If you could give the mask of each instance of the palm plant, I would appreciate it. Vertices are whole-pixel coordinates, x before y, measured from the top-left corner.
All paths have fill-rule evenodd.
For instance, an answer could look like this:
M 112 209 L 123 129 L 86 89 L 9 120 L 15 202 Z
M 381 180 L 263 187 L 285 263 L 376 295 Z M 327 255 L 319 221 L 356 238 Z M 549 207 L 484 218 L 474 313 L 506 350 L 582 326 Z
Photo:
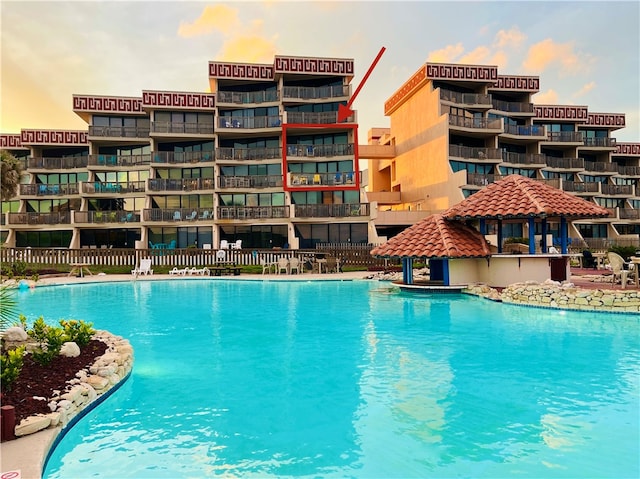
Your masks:
M 16 289 L 5 286 L 0 286 L 0 332 L 10 327 L 17 316 L 17 302 L 15 296 Z
M 17 159 L 6 150 L 0 150 L 1 169 L 0 180 L 0 196 L 3 201 L 9 200 L 15 196 L 17 192 L 22 172 L 22 166 L 19 160 Z

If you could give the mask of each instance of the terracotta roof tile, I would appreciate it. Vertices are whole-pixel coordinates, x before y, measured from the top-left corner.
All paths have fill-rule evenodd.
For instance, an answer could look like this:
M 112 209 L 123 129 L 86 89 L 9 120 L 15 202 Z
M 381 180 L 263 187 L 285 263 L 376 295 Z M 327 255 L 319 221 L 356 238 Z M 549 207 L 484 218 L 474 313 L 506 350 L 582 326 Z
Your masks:
M 451 219 L 492 218 L 526 218 L 532 216 L 563 217 L 605 217 L 609 215 L 608 210 L 590 202 L 536 180 L 517 175 L 511 175 L 485 187 L 443 213 L 445 217 Z
M 490 256 L 490 249 L 485 239 L 478 231 L 459 222 L 446 220 L 441 214 L 434 214 L 409 227 L 383 244 L 370 251 L 373 256 L 388 257 L 459 258 L 464 257 L 483 257 Z

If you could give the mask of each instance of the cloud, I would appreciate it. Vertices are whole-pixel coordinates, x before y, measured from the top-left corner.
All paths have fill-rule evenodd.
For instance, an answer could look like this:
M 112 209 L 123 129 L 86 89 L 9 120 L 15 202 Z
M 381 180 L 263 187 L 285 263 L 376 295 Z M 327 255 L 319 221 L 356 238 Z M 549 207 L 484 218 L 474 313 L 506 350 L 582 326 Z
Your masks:
M 509 30 L 501 30 L 496 33 L 494 40 L 494 46 L 499 49 L 506 48 L 511 48 L 516 49 L 520 47 L 526 40 L 526 35 L 520 31 L 517 27 L 513 27 Z
M 532 96 L 532 100 L 534 104 L 545 105 L 553 105 L 558 104 L 558 94 L 554 89 L 550 89 L 545 92 L 540 92 Z
M 428 53 L 427 60 L 428 62 L 443 63 L 451 63 L 457 61 L 456 58 L 463 54 L 464 50 L 462 43 L 456 43 L 458 44 L 446 46 L 445 48 Z
M 272 63 L 273 59 L 276 54 L 276 48 L 274 42 L 257 35 L 248 35 L 235 38 L 225 42 L 220 53 L 216 58 L 221 61 L 242 62 L 261 63 Z
M 596 87 L 596 83 L 593 81 L 583 85 L 583 87 L 571 96 L 574 98 L 580 97 L 586 94 L 592 90 Z
M 587 56 L 580 55 L 574 51 L 574 46 L 572 42 L 564 43 L 557 43 L 550 39 L 546 39 L 530 47 L 527 56 L 523 62 L 522 66 L 528 72 L 540 74 L 549 67 L 554 66 L 559 66 L 561 74 L 576 74 L 585 70 L 589 63 L 593 60 Z
M 222 5 L 215 5 L 213 6 L 206 6 L 199 17 L 193 23 L 185 22 L 181 22 L 178 31 L 178 35 L 182 37 L 189 37 L 207 35 L 217 31 L 224 33 L 228 33 L 234 30 L 239 25 L 238 14 L 238 10 Z

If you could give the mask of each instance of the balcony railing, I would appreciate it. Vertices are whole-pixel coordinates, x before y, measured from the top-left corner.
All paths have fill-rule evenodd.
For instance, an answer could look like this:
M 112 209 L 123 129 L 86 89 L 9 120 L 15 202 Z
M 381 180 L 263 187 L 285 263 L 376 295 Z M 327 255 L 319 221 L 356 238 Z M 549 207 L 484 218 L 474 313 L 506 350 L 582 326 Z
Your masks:
M 536 125 L 521 125 L 505 124 L 504 129 L 504 133 L 512 135 L 530 137 L 544 137 L 546 131 L 544 126 Z
M 597 172 L 603 173 L 601 172 L 618 173 L 618 166 L 616 163 L 600 162 L 584 161 L 584 168 L 586 171 Z
M 503 152 L 503 162 L 512 164 L 523 165 L 536 165 L 545 166 L 547 158 L 545 154 L 518 153 L 510 152 Z
M 337 112 L 309 112 L 287 111 L 287 123 L 298 124 L 331 124 L 338 123 Z M 355 115 L 352 115 L 344 121 L 351 123 L 355 122 Z
M 353 156 L 354 152 L 354 144 L 330 144 L 316 145 L 294 144 L 287 146 L 287 157 L 323 157 L 346 156 Z
M 88 136 L 99 137 L 131 138 L 149 138 L 150 129 L 147 125 L 146 127 L 140 126 L 89 126 L 88 131 Z
M 566 181 L 562 181 L 562 187 L 563 191 L 575 193 L 600 193 L 600 182 L 584 182 Z
M 449 145 L 449 156 L 459 158 L 477 160 L 493 160 L 498 162 L 502 161 L 502 149 L 497 148 L 472 147 L 457 145 Z
M 516 113 L 534 113 L 534 106 L 532 103 L 518 102 L 511 102 L 493 99 L 492 104 L 494 109 L 505 112 Z
M 81 185 L 82 192 L 86 194 L 118 194 L 142 192 L 145 192 L 145 181 L 114 182 L 105 182 L 95 181 L 93 182 L 82 182 Z
M 178 122 L 156 121 L 151 122 L 151 132 L 154 133 L 181 134 L 190 134 L 213 135 L 214 129 L 213 123 L 188 123 Z
M 289 206 L 219 206 L 217 209 L 217 218 L 221 220 L 232 219 L 238 220 L 253 219 L 284 218 L 289 218 Z
M 586 137 L 588 138 L 584 138 L 584 145 L 591 147 L 601 147 L 616 148 L 616 138 L 596 138 L 590 137 L 592 138 Z
M 143 209 L 143 221 L 150 222 L 170 222 L 209 221 L 213 220 L 213 208 L 178 208 L 168 209 L 155 208 L 151 209 Z
M 482 174 L 472 173 L 467 172 L 467 185 L 474 186 L 478 186 L 482 187 L 500 180 L 507 177 L 507 175 L 486 174 Z M 549 179 L 531 178 L 537 181 L 539 181 L 543 183 L 556 188 L 560 187 L 560 179 Z
M 194 178 L 172 179 L 165 179 L 156 178 L 148 180 L 148 185 L 149 191 L 156 192 L 162 191 L 183 192 L 214 189 L 214 182 L 213 178 Z
M 640 209 L 628 208 L 620 208 L 618 209 L 619 213 L 619 218 L 622 219 L 635 219 L 640 220 Z
M 88 163 L 88 156 L 77 156 L 73 157 L 64 157 L 60 158 L 44 157 L 29 157 L 26 163 L 28 169 L 64 169 L 85 168 Z
M 47 225 L 66 224 L 70 224 L 71 211 L 63 211 L 61 212 L 37 213 L 38 212 L 16 213 L 8 213 L 8 224 L 21 225 Z
M 263 90 L 259 91 L 244 92 L 226 91 L 216 91 L 216 103 L 239 104 L 243 104 L 252 103 L 256 104 L 279 101 L 279 93 L 275 90 Z
M 338 86 L 310 87 L 292 86 L 283 86 L 283 99 L 288 100 L 313 100 L 329 98 L 349 97 L 349 85 L 340 85 Z
M 335 217 L 358 217 L 369 216 L 370 208 L 369 203 L 360 203 L 350 204 L 295 204 L 295 217 L 300 218 L 312 218 Z
M 252 160 L 275 159 L 282 159 L 282 149 L 278 147 L 240 148 L 221 147 L 216 149 L 216 158 L 222 161 L 245 161 Z
M 280 127 L 282 123 L 282 118 L 278 115 L 271 116 L 238 117 L 223 117 L 219 118 L 218 127 L 226 129 L 253 129 L 276 128 Z
M 601 190 L 602 194 L 607 195 L 622 195 L 627 196 L 632 195 L 634 191 L 634 187 L 631 185 L 623 185 L 601 184 Z
M 79 194 L 78 183 L 66 183 L 64 184 L 20 184 L 19 187 L 20 195 L 27 196 L 58 196 L 75 195 Z
M 558 131 L 553 131 L 548 133 L 547 140 L 551 142 L 574 143 L 583 143 L 584 139 L 584 132 L 564 131 L 556 132 Z
M 207 162 L 214 162 L 214 151 L 195 151 L 185 152 L 163 151 L 155 151 L 152 155 L 153 164 L 179 164 Z
M 129 155 L 94 154 L 91 155 L 89 155 L 88 164 L 89 166 L 110 167 L 131 167 L 136 166 L 149 165 L 151 160 L 151 154 Z
M 140 222 L 140 215 L 134 212 L 118 210 L 119 211 L 74 211 L 74 223 L 104 224 L 107 223 L 133 223 Z
M 640 166 L 628 166 L 618 165 L 618 172 L 620 175 L 629 176 L 640 176 Z
M 219 184 L 220 188 L 259 188 L 282 187 L 282 175 L 250 175 L 246 176 L 223 176 L 219 177 Z
M 471 105 L 492 105 L 492 96 L 488 94 L 462 93 L 444 89 L 440 89 L 440 100 L 447 101 L 458 104 Z
M 473 129 L 483 129 L 502 130 L 502 120 L 493 118 L 472 118 L 459 115 L 449 115 L 449 125 Z
M 583 170 L 585 165 L 585 162 L 583 158 L 565 158 L 547 157 L 546 159 L 547 167 L 552 168 L 562 169 Z
M 326 186 L 334 186 L 353 185 L 356 180 L 355 172 L 334 172 L 332 173 L 289 173 L 289 186 L 303 188 L 317 186 L 315 187 Z

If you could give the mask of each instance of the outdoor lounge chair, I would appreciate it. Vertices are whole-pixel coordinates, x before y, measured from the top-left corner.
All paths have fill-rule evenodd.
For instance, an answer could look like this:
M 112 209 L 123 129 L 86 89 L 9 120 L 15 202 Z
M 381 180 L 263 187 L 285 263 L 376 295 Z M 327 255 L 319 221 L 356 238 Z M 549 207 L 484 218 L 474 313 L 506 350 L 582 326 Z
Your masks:
M 169 271 L 169 275 L 182 275 L 182 276 L 186 275 L 186 274 L 189 269 L 190 268 L 177 269 L 179 268 L 175 267 L 173 269 Z
M 628 265 L 621 256 L 614 252 L 607 252 L 607 258 L 611 266 L 612 276 L 612 283 L 616 283 L 617 278 L 620 278 L 622 288 L 626 287 L 628 275 L 629 271 L 625 269 L 625 265 Z
M 589 250 L 585 250 L 582 252 L 583 258 L 583 267 L 586 268 L 591 268 L 596 269 L 597 267 L 596 259 Z
M 135 268 L 131 271 L 132 275 L 137 276 L 144 274 L 144 275 L 153 274 L 153 269 L 151 269 L 152 264 L 152 260 L 150 259 L 141 259 L 140 262 L 140 266 L 136 268 Z

